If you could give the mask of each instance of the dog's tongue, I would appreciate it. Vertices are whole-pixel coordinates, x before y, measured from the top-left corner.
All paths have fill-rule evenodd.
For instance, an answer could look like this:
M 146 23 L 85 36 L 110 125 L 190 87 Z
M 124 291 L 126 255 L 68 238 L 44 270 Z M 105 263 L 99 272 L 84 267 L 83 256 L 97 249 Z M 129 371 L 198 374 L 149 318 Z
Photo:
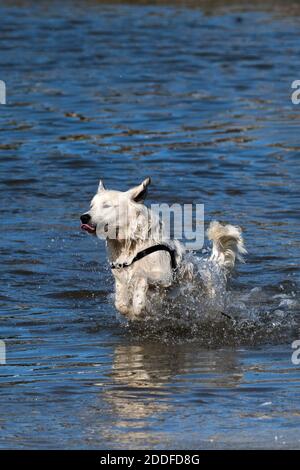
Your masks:
M 91 226 L 88 224 L 81 224 L 81 229 L 86 231 L 90 233 L 94 233 L 96 230 L 96 228 L 92 226 Z

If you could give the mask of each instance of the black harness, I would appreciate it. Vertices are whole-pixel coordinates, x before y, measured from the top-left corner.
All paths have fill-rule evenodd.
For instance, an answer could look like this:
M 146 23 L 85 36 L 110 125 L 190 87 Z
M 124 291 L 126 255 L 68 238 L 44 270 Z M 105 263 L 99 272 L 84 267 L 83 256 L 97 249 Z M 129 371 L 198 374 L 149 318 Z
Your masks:
M 111 269 L 117 269 L 126 268 L 130 266 L 136 262 L 137 261 L 145 257 L 146 256 L 158 251 L 165 251 L 169 253 L 171 258 L 171 264 L 172 270 L 176 270 L 177 266 L 176 259 L 175 250 L 163 244 L 159 244 L 152 246 L 145 249 L 137 253 L 130 263 L 111 263 L 110 265 Z

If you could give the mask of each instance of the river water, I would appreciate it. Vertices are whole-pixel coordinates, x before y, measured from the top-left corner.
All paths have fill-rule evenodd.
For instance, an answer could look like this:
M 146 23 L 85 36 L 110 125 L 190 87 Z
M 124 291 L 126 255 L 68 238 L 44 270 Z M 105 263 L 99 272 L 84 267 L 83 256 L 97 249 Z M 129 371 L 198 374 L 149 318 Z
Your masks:
M 177 4 L 140 5 L 134 3 L 2 1 L 0 8 L 1 22 L 0 79 L 6 81 L 7 105 L 0 106 L 1 240 L 0 338 L 6 342 L 6 365 L 0 365 L 0 448 L 194 448 L 300 448 L 300 366 L 292 362 L 292 341 L 300 339 L 299 322 L 299 129 L 300 107 L 291 103 L 291 83 L 300 77 L 299 9 L 291 2 L 253 3 L 251 9 L 237 2 L 199 2 L 200 6 Z M 168 321 L 161 330 L 155 322 L 143 329 L 120 322 L 112 302 L 113 283 L 102 242 L 79 231 L 79 215 L 86 210 L 101 177 L 110 188 L 125 190 L 149 175 L 153 178 L 148 202 L 184 203 L 197 202 L 205 204 L 205 221 L 223 220 L 243 226 L 248 255 L 232 283 L 229 311 L 239 320 L 235 325 L 225 319 L 217 325 L 202 324 L 187 315 L 188 306 L 181 305 L 184 329 Z

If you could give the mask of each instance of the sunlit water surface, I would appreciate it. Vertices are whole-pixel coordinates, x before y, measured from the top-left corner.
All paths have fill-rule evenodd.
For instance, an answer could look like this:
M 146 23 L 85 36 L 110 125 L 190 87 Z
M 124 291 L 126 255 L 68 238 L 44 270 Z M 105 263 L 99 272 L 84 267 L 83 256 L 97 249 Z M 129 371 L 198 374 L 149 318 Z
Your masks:
M 291 82 L 299 78 L 299 19 L 296 11 L 283 7 L 247 11 L 233 3 L 216 9 L 161 6 L 105 5 L 95 2 L 66 3 L 1 2 L 1 79 L 6 81 L 8 105 L 1 107 L 0 127 L 1 191 L 1 338 L 7 342 L 7 364 L 1 366 L 0 414 L 0 448 L 221 448 L 300 447 L 300 387 L 299 366 L 292 364 L 292 341 L 299 338 L 299 108 L 290 102 Z M 215 322 L 204 321 L 188 295 L 176 300 L 176 315 L 167 310 L 138 325 L 127 326 L 116 315 L 112 300 L 113 284 L 102 243 L 80 232 L 78 216 L 86 209 L 101 176 L 110 188 L 127 189 L 149 174 L 153 179 L 149 202 L 205 203 L 205 221 L 216 219 L 242 225 L 249 254 L 245 265 L 240 266 L 226 305 L 235 322 L 224 317 Z

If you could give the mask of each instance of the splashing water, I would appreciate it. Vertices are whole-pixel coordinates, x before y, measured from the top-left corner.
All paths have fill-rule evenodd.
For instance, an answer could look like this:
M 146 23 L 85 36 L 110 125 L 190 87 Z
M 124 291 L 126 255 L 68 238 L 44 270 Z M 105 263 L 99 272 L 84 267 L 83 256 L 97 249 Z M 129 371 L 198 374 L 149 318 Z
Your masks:
M 189 340 L 199 340 L 206 346 L 214 347 L 224 345 L 252 345 L 268 343 L 280 343 L 297 336 L 300 327 L 299 316 L 299 309 L 300 305 L 296 282 L 286 281 L 276 286 L 253 287 L 250 291 L 234 285 L 234 278 L 227 281 L 224 272 L 219 266 L 208 259 L 189 255 L 190 259 L 194 266 L 194 280 L 175 285 L 166 291 L 157 289 L 152 292 L 150 303 L 151 308 L 142 320 L 126 323 L 125 327 L 130 333 L 153 339 L 157 339 L 167 342 L 179 342 Z

